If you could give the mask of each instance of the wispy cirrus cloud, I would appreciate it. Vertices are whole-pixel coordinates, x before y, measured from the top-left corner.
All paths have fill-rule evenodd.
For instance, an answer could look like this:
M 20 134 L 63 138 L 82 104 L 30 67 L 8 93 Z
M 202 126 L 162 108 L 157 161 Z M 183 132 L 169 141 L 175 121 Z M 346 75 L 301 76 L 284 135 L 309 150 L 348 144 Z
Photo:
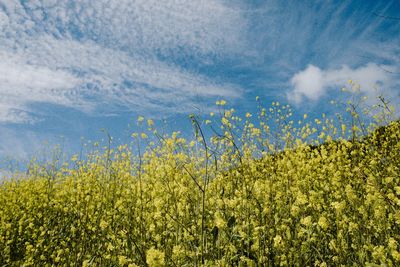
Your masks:
M 245 27 L 240 11 L 219 0 L 203 0 L 199 1 L 177 0 L 158 1 L 154 0 L 91 1 L 87 0 L 77 1 L 72 0 L 56 1 L 6 1 L 1 4 L 4 22 L 3 28 L 8 28 L 4 31 L 11 37 L 34 36 L 38 34 L 48 34 L 58 38 L 70 38 L 78 40 L 91 40 L 106 47 L 127 51 L 144 52 L 159 52 L 169 54 L 171 50 L 184 50 L 202 54 L 215 53 L 223 53 L 234 50 L 243 42 L 240 31 Z
M 239 111 L 254 106 L 251 102 L 255 94 L 274 100 L 298 102 L 311 100 L 317 109 L 321 108 L 319 101 L 325 94 L 333 97 L 331 87 L 341 87 L 350 78 L 362 84 L 362 91 L 377 83 L 384 91 L 398 97 L 400 58 L 400 28 L 398 22 L 378 17 L 373 12 L 395 17 L 400 7 L 397 0 L 379 1 L 352 0 L 346 1 L 321 0 L 307 1 L 185 0 L 97 0 L 38 0 L 22 1 L 0 0 L 0 123 L 4 130 L 18 130 L 11 132 L 0 141 L 0 155 L 18 148 L 20 155 L 27 146 L 17 146 L 16 135 L 24 145 L 25 132 L 32 132 L 32 139 L 46 135 L 67 134 L 73 140 L 78 140 L 80 135 L 94 138 L 97 128 L 108 127 L 120 133 L 127 120 L 139 113 L 144 115 L 177 118 L 180 113 L 192 112 L 195 106 L 205 111 L 212 98 L 226 98 L 240 101 Z M 310 104 L 297 107 L 310 109 Z
M 4 53 L 0 53 L 1 62 L 0 63 L 0 122 L 31 122 L 35 119 L 29 115 L 30 112 L 25 105 L 31 102 L 39 102 L 52 103 L 69 106 L 74 106 L 73 99 L 67 95 L 74 93 L 70 90 L 79 84 L 79 80 L 68 72 L 56 69 L 54 70 L 44 66 L 33 66 L 26 63 L 23 59 Z
M 260 1 L 248 15 L 253 30 L 247 33 L 252 43 L 254 61 L 249 61 L 253 70 L 257 70 L 259 74 L 253 81 L 258 88 L 262 86 L 269 95 L 286 97 L 292 89 L 292 77 L 310 65 L 318 66 L 321 70 L 334 70 L 341 69 L 344 64 L 351 70 L 362 68 L 369 63 L 381 66 L 388 66 L 398 68 L 400 64 L 400 31 L 399 22 L 378 17 L 373 12 L 395 16 L 400 8 L 399 1 L 378 1 L 372 2 L 358 1 L 272 1 Z M 392 80 L 398 79 L 395 74 L 390 74 Z
M 235 51 L 242 41 L 240 35 L 241 28 L 246 26 L 239 12 L 217 0 L 207 0 L 198 2 L 188 1 L 115 1 L 23 1 L 19 2 L 11 1 L 0 3 L 1 30 L 0 35 L 0 74 L 4 78 L 0 78 L 0 122 L 25 122 L 34 120 L 35 113 L 30 104 L 41 102 L 66 106 L 78 109 L 85 112 L 112 112 L 118 109 L 133 110 L 158 110 L 175 113 L 185 112 L 198 102 L 211 97 L 239 97 L 242 89 L 225 82 L 211 79 L 194 71 L 184 69 L 175 64 L 174 57 L 181 54 L 196 57 L 217 57 Z

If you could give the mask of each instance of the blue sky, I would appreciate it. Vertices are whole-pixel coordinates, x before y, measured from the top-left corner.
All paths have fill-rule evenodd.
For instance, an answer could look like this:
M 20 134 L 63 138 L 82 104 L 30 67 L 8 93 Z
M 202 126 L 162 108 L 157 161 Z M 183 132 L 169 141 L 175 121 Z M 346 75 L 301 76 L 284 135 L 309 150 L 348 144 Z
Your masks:
M 105 136 L 100 129 L 105 128 L 118 140 L 127 141 L 131 132 L 136 130 L 134 126 L 128 127 L 140 115 L 158 120 L 166 119 L 169 130 L 190 129 L 190 123 L 187 115 L 192 112 L 206 114 L 214 108 L 215 101 L 222 98 L 241 112 L 254 110 L 256 94 L 265 102 L 280 101 L 293 105 L 298 112 L 317 114 L 328 109 L 327 100 L 339 98 L 339 90 L 349 78 L 359 83 L 364 94 L 374 96 L 377 88 L 395 103 L 399 103 L 400 65 L 400 6 L 399 0 L 321 1 L 170 0 L 70 0 L 24 1 L 0 0 L 0 158 L 11 157 L 25 159 L 42 148 L 45 142 L 52 144 L 62 143 L 68 153 L 79 152 L 82 136 L 86 140 L 97 140 Z

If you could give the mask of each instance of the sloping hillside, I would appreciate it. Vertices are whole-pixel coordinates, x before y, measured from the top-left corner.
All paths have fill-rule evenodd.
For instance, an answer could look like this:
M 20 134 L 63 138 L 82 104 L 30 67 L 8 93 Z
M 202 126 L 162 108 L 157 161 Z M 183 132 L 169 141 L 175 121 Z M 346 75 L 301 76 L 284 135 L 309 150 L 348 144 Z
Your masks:
M 101 154 L 91 155 L 85 163 L 76 160 L 50 175 L 37 166 L 32 169 L 29 178 L 2 182 L 0 189 L 0 265 L 5 266 L 165 266 L 197 266 L 202 264 L 212 266 L 301 266 L 314 265 L 318 266 L 361 265 L 371 263 L 395 266 L 400 264 L 400 122 L 395 122 L 378 129 L 360 141 L 328 141 L 321 145 L 312 147 L 300 142 L 296 148 L 255 160 L 252 155 L 257 148 L 253 141 L 242 146 L 239 160 L 237 151 L 228 143 L 221 144 L 219 157 L 205 157 L 211 150 L 201 148 L 202 143 L 195 145 L 175 135 L 146 151 L 138 161 L 127 146 Z M 233 161 L 236 167 L 227 172 L 225 167 L 232 166 Z M 228 142 L 223 138 L 218 142 Z

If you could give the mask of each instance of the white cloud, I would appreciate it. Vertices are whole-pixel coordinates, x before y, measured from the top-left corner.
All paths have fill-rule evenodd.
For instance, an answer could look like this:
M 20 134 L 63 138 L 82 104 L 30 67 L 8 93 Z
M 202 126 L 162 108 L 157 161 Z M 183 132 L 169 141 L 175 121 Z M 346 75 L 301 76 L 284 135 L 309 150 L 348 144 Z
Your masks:
M 182 53 L 196 56 L 210 54 L 222 54 L 236 51 L 246 41 L 241 35 L 247 26 L 240 10 L 233 7 L 231 2 L 228 6 L 223 0 L 167 0 L 163 1 L 153 0 L 102 0 L 94 1 L 88 0 L 38 1 L 4 1 L 0 10 L 0 18 L 2 18 L 4 30 L 0 34 L 10 39 L 11 43 L 26 45 L 25 38 L 47 35 L 62 39 L 73 39 L 81 41 L 93 41 L 105 47 L 140 54 L 149 54 L 160 53 L 166 55 Z
M 241 95 L 241 89 L 183 69 L 174 64 L 173 58 L 188 55 L 197 58 L 220 56 L 228 53 L 232 53 L 242 44 L 241 33 L 245 24 L 239 12 L 217 0 L 186 1 L 182 0 L 156 1 L 151 0 L 125 1 L 66 1 L 30 1 L 26 2 L 4 1 L 0 7 L 0 122 L 25 122 L 34 120 L 35 112 L 31 104 L 41 102 L 71 107 L 87 112 L 112 112 L 119 108 L 131 110 L 160 110 L 168 112 L 186 112 L 195 103 L 212 96 L 237 97 Z M 169 60 L 159 60 L 158 55 Z
M 291 80 L 291 84 L 294 86 L 293 99 L 296 103 L 300 102 L 303 95 L 304 96 L 312 100 L 316 100 L 323 94 L 324 88 L 324 74 L 319 68 L 312 65 L 309 65 L 305 70 L 295 74 Z
M 346 85 L 348 80 L 352 80 L 360 86 L 360 90 L 367 95 L 373 96 L 381 89 L 388 91 L 390 91 L 395 83 L 395 81 L 390 73 L 393 67 L 387 66 L 382 66 L 372 63 L 366 64 L 368 65 L 353 69 L 345 65 L 338 69 L 331 69 L 323 70 L 313 65 L 309 65 L 306 69 L 295 74 L 290 80 L 293 90 L 288 93 L 287 96 L 289 100 L 297 104 L 301 103 L 304 98 L 315 101 L 327 93 L 330 88 L 338 89 Z
M 1 52 L 0 71 L 0 122 L 23 122 L 32 121 L 27 110 L 26 104 L 33 102 L 42 102 L 59 104 L 69 106 L 73 106 L 73 104 L 67 96 L 69 90 L 79 84 L 79 80 L 67 72 L 60 70 L 52 70 L 46 67 L 36 66 L 27 64 L 22 60 L 11 55 L 7 55 Z
M 374 16 L 372 12 L 373 10 L 392 15 L 398 10 L 400 2 L 396 0 L 384 1 L 374 1 L 373 5 L 359 5 L 352 1 L 287 1 L 271 0 L 269 1 L 246 1 L 250 2 L 258 2 L 255 6 L 250 8 L 248 15 L 252 28 L 247 34 L 253 48 L 251 52 L 252 60 L 245 60 L 246 67 L 259 71 L 258 81 L 260 85 L 268 90 L 267 95 L 278 95 L 287 88 L 287 81 L 307 63 L 312 62 L 317 66 L 323 66 L 327 69 L 335 69 L 346 63 L 349 67 L 362 66 L 369 62 L 400 67 L 400 30 L 399 23 Z

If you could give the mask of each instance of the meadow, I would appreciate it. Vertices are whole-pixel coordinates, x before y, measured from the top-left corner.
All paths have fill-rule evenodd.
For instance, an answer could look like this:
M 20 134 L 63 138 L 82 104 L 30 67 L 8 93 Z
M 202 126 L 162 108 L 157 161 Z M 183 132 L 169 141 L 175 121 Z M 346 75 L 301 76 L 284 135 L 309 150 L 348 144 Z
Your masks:
M 110 139 L 110 145 L 96 147 L 81 160 L 77 155 L 65 162 L 42 164 L 32 161 L 27 172 L 2 181 L 0 187 L 0 266 L 340 266 L 400 266 L 400 123 L 389 116 L 394 113 L 382 97 L 380 109 L 372 114 L 368 123 L 358 105 L 349 103 L 341 116 L 310 118 L 305 114 L 298 120 L 293 120 L 291 107 L 273 102 L 270 108 L 263 108 L 258 98 L 259 110 L 257 114 L 246 113 L 242 118 L 222 100 L 217 102 L 217 109 L 206 121 L 191 115 L 194 135 L 192 139 L 185 138 L 178 132 L 164 134 L 158 133 L 153 121 L 139 116 L 138 123 L 141 131 L 132 134 L 133 144 L 114 147 Z

